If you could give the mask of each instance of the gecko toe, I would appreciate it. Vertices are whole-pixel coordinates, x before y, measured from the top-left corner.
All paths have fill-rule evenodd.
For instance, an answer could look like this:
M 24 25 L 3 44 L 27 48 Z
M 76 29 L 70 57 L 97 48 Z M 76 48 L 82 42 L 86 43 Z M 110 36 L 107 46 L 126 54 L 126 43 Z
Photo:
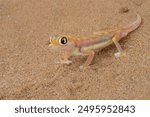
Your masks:
M 72 64 L 72 61 L 68 60 L 69 61 L 65 61 L 65 62 L 67 65 Z

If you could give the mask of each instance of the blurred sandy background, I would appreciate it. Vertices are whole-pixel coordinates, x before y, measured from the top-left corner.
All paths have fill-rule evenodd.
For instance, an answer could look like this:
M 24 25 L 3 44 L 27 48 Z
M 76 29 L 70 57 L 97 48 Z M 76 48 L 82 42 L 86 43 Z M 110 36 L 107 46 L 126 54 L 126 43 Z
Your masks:
M 150 0 L 0 0 L 0 99 L 150 99 Z M 110 28 L 128 24 L 134 21 L 136 18 L 134 11 L 139 13 L 143 20 L 142 26 L 121 41 L 121 45 L 128 55 L 122 58 L 116 59 L 114 56 L 116 49 L 114 45 L 107 48 L 100 52 L 96 53 L 95 58 L 91 66 L 92 70 L 86 70 L 82 72 L 79 70 L 79 66 L 84 63 L 86 58 L 82 57 L 72 57 L 73 64 L 68 66 L 53 63 L 57 60 L 57 53 L 51 51 L 48 47 L 47 43 L 50 35 L 63 33 L 75 36 L 85 36 L 105 28 L 110 27 Z M 127 13 L 125 9 L 130 9 Z

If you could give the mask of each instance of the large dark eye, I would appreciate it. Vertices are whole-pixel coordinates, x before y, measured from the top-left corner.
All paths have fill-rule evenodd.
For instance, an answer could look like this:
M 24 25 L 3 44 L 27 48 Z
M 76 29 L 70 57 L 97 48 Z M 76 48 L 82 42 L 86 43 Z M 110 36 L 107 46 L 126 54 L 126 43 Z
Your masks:
M 67 38 L 66 37 L 62 37 L 60 41 L 60 43 L 64 45 L 65 44 L 67 44 Z

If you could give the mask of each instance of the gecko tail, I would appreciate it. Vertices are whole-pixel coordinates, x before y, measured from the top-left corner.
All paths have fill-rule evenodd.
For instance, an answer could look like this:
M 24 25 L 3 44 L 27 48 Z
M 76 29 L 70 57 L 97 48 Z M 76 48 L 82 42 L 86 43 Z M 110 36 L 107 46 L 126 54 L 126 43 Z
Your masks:
M 140 15 L 139 14 L 135 14 L 137 15 L 137 20 L 135 21 L 131 24 L 123 28 L 124 32 L 129 33 L 133 31 L 139 27 L 142 21 L 142 19 Z

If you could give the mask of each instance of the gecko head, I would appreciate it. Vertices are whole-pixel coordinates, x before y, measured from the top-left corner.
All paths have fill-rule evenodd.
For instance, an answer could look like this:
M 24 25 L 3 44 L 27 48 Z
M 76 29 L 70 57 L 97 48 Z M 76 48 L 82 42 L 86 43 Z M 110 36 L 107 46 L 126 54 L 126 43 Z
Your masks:
M 68 38 L 65 36 L 57 35 L 53 35 L 52 37 L 51 35 L 49 42 L 49 46 L 63 46 L 67 45 L 68 41 Z

